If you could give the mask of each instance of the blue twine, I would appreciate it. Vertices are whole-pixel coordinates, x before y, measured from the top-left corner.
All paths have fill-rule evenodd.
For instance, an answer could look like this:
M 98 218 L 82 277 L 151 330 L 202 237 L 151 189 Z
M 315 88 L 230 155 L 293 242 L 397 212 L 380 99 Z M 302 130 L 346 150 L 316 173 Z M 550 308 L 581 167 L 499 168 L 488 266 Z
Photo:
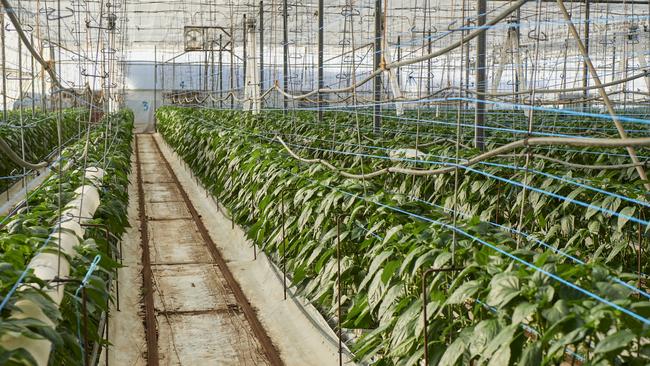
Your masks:
M 529 240 L 531 240 L 544 247 L 581 265 L 585 265 L 587 263 L 580 259 L 569 254 L 531 235 L 514 228 L 485 220 L 481 220 L 481 221 L 504 230 L 508 232 L 520 235 Z M 407 197 L 424 204 L 441 209 L 447 212 L 457 213 L 467 218 L 472 216 L 467 213 L 450 209 L 419 198 L 408 195 L 404 195 Z M 636 287 L 631 285 L 620 279 L 610 274 L 608 278 L 621 285 L 649 299 L 650 299 L 650 294 Z M 401 195 L 397 192 L 387 191 L 390 194 Z
M 80 315 L 79 306 L 79 292 L 88 285 L 91 276 L 95 271 L 101 259 L 101 255 L 97 254 L 94 258 L 80 284 L 76 290 L 74 295 L 76 300 L 75 303 L 76 316 L 77 330 L 77 336 L 82 358 L 80 359 L 85 360 L 85 352 L 81 335 Z

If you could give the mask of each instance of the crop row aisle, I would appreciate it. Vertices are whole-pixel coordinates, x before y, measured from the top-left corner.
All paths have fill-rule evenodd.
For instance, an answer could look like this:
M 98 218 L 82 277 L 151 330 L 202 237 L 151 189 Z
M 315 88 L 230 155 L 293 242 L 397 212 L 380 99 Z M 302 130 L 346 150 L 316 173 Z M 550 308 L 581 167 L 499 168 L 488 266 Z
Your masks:
M 650 366 L 650 5 L 645 0 L 0 0 L 0 366 L 353 366 Z

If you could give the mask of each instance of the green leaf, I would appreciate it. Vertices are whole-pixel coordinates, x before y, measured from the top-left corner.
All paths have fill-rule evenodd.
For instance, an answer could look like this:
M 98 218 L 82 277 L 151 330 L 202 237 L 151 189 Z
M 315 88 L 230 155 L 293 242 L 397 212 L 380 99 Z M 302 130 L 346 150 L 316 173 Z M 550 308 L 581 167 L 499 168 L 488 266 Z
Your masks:
M 594 354 L 608 353 L 625 347 L 637 337 L 631 330 L 625 329 L 626 330 L 619 331 L 609 335 L 599 342 L 594 350 Z
M 446 302 L 447 305 L 454 304 L 460 304 L 464 302 L 468 299 L 472 297 L 482 287 L 482 283 L 477 280 L 473 280 L 465 282 L 458 287 L 449 297 Z
M 394 235 L 400 231 L 402 229 L 402 225 L 398 225 L 391 228 L 386 232 L 383 243 L 384 245 L 390 241 Z
M 501 328 L 497 319 L 489 319 L 488 320 L 484 320 L 477 324 L 474 328 L 471 344 L 469 348 L 471 357 L 481 355 L 487 345 L 499 332 Z
M 548 320 L 551 325 L 556 323 L 564 319 L 569 313 L 569 308 L 566 300 L 562 299 L 556 301 L 552 307 L 547 309 L 543 310 L 542 315 Z
M 564 203 L 563 204 L 563 208 L 566 209 L 569 205 L 573 203 L 574 199 L 581 193 L 586 190 L 584 189 L 586 188 L 579 187 L 566 196 L 566 199 Z
M 374 278 L 375 274 L 380 267 L 384 261 L 392 255 L 392 250 L 387 250 L 374 257 L 371 263 L 365 278 L 363 280 L 359 286 L 359 288 L 363 288 Z
M 456 338 L 452 344 L 448 346 L 445 352 L 439 362 L 437 366 L 452 366 L 456 364 L 458 360 L 463 354 L 467 349 L 472 340 L 473 334 L 473 328 L 466 328 L 461 331 L 460 335 Z
M 517 276 L 511 273 L 500 273 L 494 276 L 490 283 L 490 291 L 486 300 L 487 304 L 499 308 L 501 308 L 506 305 L 519 294 L 519 280 Z
M 384 284 L 387 284 L 392 276 L 396 270 L 401 264 L 400 261 L 394 260 L 395 261 L 391 261 L 387 262 L 384 266 L 384 269 L 382 273 L 381 279 Z
M 500 366 L 509 364 L 511 352 L 510 351 L 510 344 L 500 346 L 490 359 L 488 366 Z
M 633 216 L 636 210 L 636 206 L 629 206 L 624 208 L 619 212 L 618 221 L 618 229 L 621 230 L 625 224 L 629 221 L 629 217 L 635 217 Z
M 504 328 L 489 342 L 484 351 L 482 355 L 481 360 L 486 360 L 491 358 L 494 353 L 502 347 L 508 347 L 512 341 L 515 333 L 518 328 L 518 324 L 511 324 Z M 499 356 L 504 358 L 504 355 Z M 509 359 L 509 352 L 508 357 Z
M 525 348 L 519 361 L 518 366 L 538 366 L 542 364 L 542 349 L 540 341 L 535 342 L 530 344 Z
M 515 324 L 525 322 L 527 318 L 535 312 L 537 308 L 537 304 L 532 304 L 527 302 L 523 302 L 518 305 L 515 309 L 512 316 L 512 322 Z
M 577 328 L 566 334 L 558 340 L 551 343 L 551 346 L 548 351 L 548 355 L 551 356 L 557 352 L 561 350 L 566 346 L 582 340 L 585 336 L 587 332 L 587 328 Z

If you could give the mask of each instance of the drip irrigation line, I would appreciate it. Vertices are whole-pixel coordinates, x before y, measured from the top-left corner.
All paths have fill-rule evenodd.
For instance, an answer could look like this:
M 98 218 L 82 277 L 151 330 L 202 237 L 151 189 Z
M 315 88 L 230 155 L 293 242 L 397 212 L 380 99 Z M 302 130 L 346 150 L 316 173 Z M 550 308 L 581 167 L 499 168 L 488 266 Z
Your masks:
M 34 173 L 30 171 L 31 172 L 24 173 L 24 174 L 5 176 L 0 176 L 0 180 L 9 180 L 22 178 L 32 174 Z

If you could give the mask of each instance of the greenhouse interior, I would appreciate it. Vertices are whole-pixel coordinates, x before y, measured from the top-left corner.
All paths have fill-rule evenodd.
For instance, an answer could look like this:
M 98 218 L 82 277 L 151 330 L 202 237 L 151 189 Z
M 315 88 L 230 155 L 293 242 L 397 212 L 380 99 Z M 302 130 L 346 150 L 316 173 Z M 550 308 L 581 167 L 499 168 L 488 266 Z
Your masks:
M 650 365 L 650 1 L 641 0 L 0 0 L 1 119 L 0 124 L 0 365 L 74 366 L 319 365 L 431 366 L 436 365 Z

